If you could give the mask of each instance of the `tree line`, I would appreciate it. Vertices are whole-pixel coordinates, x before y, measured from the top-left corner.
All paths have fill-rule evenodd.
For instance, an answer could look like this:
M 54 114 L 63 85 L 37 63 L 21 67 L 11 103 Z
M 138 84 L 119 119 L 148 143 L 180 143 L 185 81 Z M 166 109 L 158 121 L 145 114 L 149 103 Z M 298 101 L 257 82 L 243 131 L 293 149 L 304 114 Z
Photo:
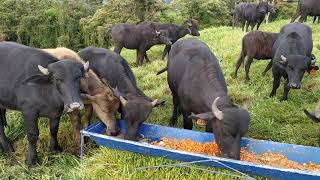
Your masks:
M 104 4 L 102 0 L 5 0 L 0 1 L 0 37 L 8 41 L 13 41 L 34 47 L 43 48 L 62 46 L 77 50 L 89 46 L 107 47 L 110 42 L 106 41 L 105 36 L 106 30 L 116 23 L 138 23 L 146 20 L 150 20 L 180 24 L 188 18 L 195 18 L 200 22 L 201 28 L 212 26 L 229 25 L 231 21 L 231 16 L 233 7 L 236 0 L 227 0 L 223 1 L 219 0 L 172 0 L 169 4 L 162 0 L 133 0 L 129 1 L 117 0 L 107 0 Z M 289 11 L 288 9 L 292 4 L 284 3 L 285 12 Z M 278 17 L 285 18 L 289 15 L 282 15 L 278 13 Z

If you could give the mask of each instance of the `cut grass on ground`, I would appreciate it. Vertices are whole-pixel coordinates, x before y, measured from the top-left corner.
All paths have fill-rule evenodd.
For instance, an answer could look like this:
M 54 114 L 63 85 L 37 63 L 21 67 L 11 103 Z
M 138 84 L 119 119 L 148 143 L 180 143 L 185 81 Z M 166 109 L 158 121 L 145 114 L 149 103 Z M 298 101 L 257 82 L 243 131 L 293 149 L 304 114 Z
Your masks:
M 140 155 L 133 153 L 118 151 L 92 145 L 86 148 L 86 154 L 82 166 L 78 157 L 72 154 L 78 150 L 77 145 L 71 136 L 73 130 L 67 116 L 62 117 L 59 133 L 60 143 L 64 149 L 64 153 L 56 154 L 48 154 L 49 131 L 47 119 L 40 120 L 40 138 L 38 146 L 40 165 L 29 170 L 24 164 L 24 157 L 27 146 L 27 141 L 25 136 L 23 118 L 19 112 L 8 111 L 7 116 L 9 125 L 6 129 L 6 133 L 13 142 L 16 152 L 9 154 L 0 154 L 0 179 L 191 179 L 233 179 L 229 177 L 187 168 L 174 168 L 152 169 L 144 171 L 130 171 L 131 168 L 146 166 L 176 163 L 176 161 Z M 240 29 L 233 30 L 229 27 L 219 27 L 202 30 L 199 39 L 208 44 L 219 60 L 228 85 L 229 94 L 235 103 L 242 104 L 244 99 L 248 100 L 251 119 L 249 132 L 246 137 L 290 143 L 315 146 L 319 146 L 319 126 L 307 119 L 302 110 L 304 108 L 313 109 L 320 95 L 320 82 L 318 77 L 313 78 L 306 74 L 303 81 L 301 90 L 292 90 L 289 95 L 289 100 L 281 103 L 279 99 L 283 92 L 282 85 L 278 91 L 276 98 L 268 98 L 272 84 L 272 76 L 270 70 L 264 78 L 261 73 L 269 61 L 254 61 L 251 67 L 251 82 L 246 84 L 244 80 L 244 71 L 241 67 L 237 80 L 231 78 L 236 60 L 238 59 L 241 48 L 241 40 L 244 34 Z M 166 73 L 155 77 L 156 72 L 166 65 L 166 61 L 159 60 L 164 46 L 158 46 L 151 49 L 148 53 L 152 62 L 139 67 L 135 66 L 135 51 L 125 50 L 121 53 L 129 62 L 137 78 L 138 83 L 142 90 L 150 97 L 166 100 L 166 106 L 154 109 L 147 123 L 168 125 L 172 107 L 171 94 L 166 81 Z M 313 27 L 314 51 L 315 56 L 320 58 L 320 25 L 307 23 Z M 283 25 L 289 22 L 289 20 L 284 20 L 262 25 L 261 31 L 278 32 Z M 182 127 L 181 118 L 177 126 Z M 201 127 L 194 130 L 203 130 Z

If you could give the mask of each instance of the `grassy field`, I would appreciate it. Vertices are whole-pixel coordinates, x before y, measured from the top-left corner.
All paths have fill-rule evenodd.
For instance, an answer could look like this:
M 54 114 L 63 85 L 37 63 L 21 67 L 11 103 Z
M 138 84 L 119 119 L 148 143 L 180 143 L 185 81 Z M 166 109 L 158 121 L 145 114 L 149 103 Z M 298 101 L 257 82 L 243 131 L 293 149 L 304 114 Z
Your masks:
M 40 139 L 38 145 L 40 164 L 29 170 L 24 164 L 24 157 L 27 147 L 27 143 L 22 115 L 18 112 L 8 111 L 7 116 L 9 125 L 6 129 L 6 133 L 13 142 L 16 152 L 9 154 L 0 154 L 0 179 L 228 179 L 229 177 L 183 168 L 165 168 L 158 170 L 132 171 L 128 169 L 145 166 L 176 163 L 163 158 L 154 158 L 132 153 L 118 151 L 100 147 L 91 144 L 87 145 L 84 163 L 80 164 L 78 156 L 73 155 L 78 151 L 77 146 L 72 137 L 72 128 L 67 116 L 62 117 L 59 133 L 60 143 L 64 149 L 64 153 L 54 154 L 48 153 L 49 133 L 48 123 L 46 119 L 40 120 Z M 244 83 L 244 70 L 241 66 L 238 79 L 231 79 L 235 63 L 239 55 L 241 47 L 241 40 L 244 34 L 240 29 L 233 30 L 229 27 L 219 27 L 202 30 L 199 39 L 208 44 L 220 61 L 228 86 L 230 96 L 237 104 L 242 104 L 244 99 L 248 99 L 251 119 L 249 132 L 246 136 L 251 138 L 271 140 L 281 142 L 315 146 L 320 146 L 319 138 L 320 134 L 319 125 L 312 122 L 303 113 L 302 108 L 313 109 L 320 95 L 320 82 L 318 77 L 312 77 L 306 74 L 303 80 L 301 90 L 292 90 L 289 95 L 289 100 L 285 102 L 278 101 L 283 91 L 283 85 L 278 89 L 277 97 L 268 98 L 272 85 L 272 75 L 270 70 L 264 78 L 260 74 L 269 61 L 254 61 L 251 67 L 251 83 Z M 154 109 L 147 123 L 167 125 L 171 114 L 172 104 L 170 91 L 166 81 L 166 73 L 159 76 L 154 76 L 157 71 L 166 65 L 166 61 L 160 61 L 163 46 L 158 46 L 151 49 L 148 53 L 152 62 L 139 67 L 135 66 L 135 51 L 124 50 L 122 54 L 130 63 L 137 78 L 139 86 L 148 96 L 166 100 L 166 106 Z M 314 54 L 320 58 L 320 25 L 309 24 L 313 28 L 314 48 Z M 289 19 L 268 24 L 263 24 L 261 30 L 272 32 L 278 32 L 283 25 L 289 22 Z M 182 127 L 181 118 L 177 126 Z M 195 127 L 195 130 L 204 130 L 199 127 Z

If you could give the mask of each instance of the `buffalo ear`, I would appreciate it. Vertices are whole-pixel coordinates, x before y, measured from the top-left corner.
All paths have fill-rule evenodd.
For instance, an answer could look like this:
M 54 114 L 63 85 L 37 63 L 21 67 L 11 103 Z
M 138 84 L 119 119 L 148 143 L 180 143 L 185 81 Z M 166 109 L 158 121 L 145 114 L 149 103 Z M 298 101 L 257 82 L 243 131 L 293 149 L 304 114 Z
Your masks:
M 24 84 L 31 85 L 48 85 L 52 83 L 49 76 L 47 75 L 41 74 L 38 74 L 31 76 L 27 78 L 24 80 L 23 81 Z
M 307 111 L 309 110 L 304 109 L 304 113 L 312 120 L 317 123 L 319 123 L 320 121 L 320 119 L 316 118 L 315 113 L 311 112 Z
M 189 118 L 197 120 L 198 119 L 202 119 L 207 121 L 214 118 L 213 114 L 211 113 L 213 112 L 209 112 L 207 113 L 198 114 L 194 115 L 190 115 Z

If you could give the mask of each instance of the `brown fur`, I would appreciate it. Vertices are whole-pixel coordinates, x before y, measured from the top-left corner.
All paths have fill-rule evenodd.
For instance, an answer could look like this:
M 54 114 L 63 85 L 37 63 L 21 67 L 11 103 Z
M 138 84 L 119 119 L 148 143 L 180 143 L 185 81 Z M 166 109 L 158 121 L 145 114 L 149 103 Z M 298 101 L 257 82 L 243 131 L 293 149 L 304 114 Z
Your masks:
M 237 72 L 240 66 L 244 61 L 246 56 L 249 57 L 246 59 L 248 59 L 245 66 L 246 76 L 246 81 L 250 80 L 249 76 L 249 72 L 250 66 L 254 58 L 255 59 L 260 60 L 264 60 L 271 59 L 272 57 L 272 47 L 278 36 L 278 34 L 276 33 L 271 33 L 259 31 L 254 31 L 247 34 L 243 37 L 242 44 L 242 50 L 239 58 L 237 62 L 235 71 L 233 77 L 234 78 L 238 77 L 237 76 Z M 269 64 L 263 73 L 264 75 L 270 68 L 270 64 Z
M 90 69 L 87 73 L 85 78 L 82 79 L 80 86 L 82 92 L 87 94 L 86 97 L 87 101 L 86 108 L 86 112 L 84 117 L 85 121 L 85 126 L 88 126 L 92 117 L 92 110 L 94 110 L 97 115 L 104 123 L 107 127 L 107 135 L 115 135 L 117 130 L 117 124 L 116 120 L 115 115 L 120 105 L 119 100 L 116 96 L 114 96 L 112 88 L 105 82 L 100 79 L 93 70 Z M 85 63 L 77 53 L 69 49 L 62 47 L 54 49 L 41 49 L 54 56 L 60 60 L 64 59 L 68 59 L 78 61 L 84 64 Z M 80 141 L 80 130 L 81 126 L 80 117 L 80 112 L 70 112 L 69 115 L 75 129 L 75 135 L 77 140 Z

